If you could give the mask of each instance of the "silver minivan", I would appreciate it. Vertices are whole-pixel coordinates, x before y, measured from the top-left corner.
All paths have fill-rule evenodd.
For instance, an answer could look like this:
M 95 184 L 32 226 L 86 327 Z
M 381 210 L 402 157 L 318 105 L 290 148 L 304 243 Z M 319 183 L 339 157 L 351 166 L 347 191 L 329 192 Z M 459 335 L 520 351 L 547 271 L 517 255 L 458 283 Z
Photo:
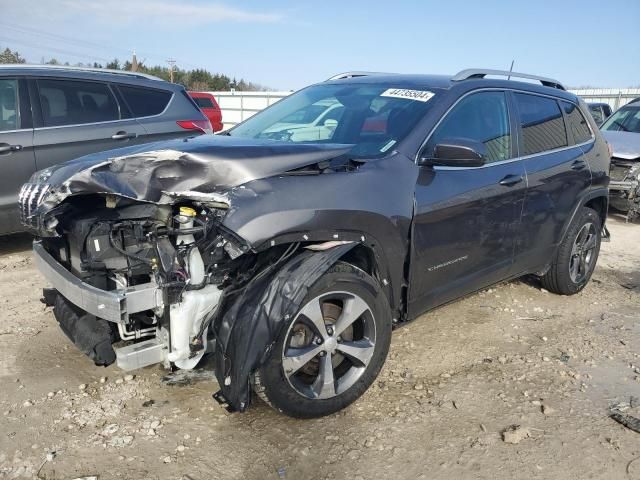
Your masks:
M 49 166 L 95 152 L 171 138 L 212 132 L 210 123 L 186 92 L 183 86 L 169 83 L 153 76 L 131 72 L 55 66 L 0 65 L 0 235 L 23 230 L 19 220 L 18 191 L 33 173 Z

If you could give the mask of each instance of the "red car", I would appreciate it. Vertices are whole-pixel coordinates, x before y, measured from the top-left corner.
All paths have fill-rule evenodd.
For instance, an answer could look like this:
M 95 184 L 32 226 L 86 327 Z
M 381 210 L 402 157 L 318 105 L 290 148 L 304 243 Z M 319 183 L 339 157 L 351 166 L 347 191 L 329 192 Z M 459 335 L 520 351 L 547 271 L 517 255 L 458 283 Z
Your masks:
M 215 98 L 212 94 L 204 92 L 197 92 L 189 91 L 188 94 L 193 99 L 200 109 L 209 120 L 212 126 L 214 133 L 223 129 L 222 116 L 221 110 Z

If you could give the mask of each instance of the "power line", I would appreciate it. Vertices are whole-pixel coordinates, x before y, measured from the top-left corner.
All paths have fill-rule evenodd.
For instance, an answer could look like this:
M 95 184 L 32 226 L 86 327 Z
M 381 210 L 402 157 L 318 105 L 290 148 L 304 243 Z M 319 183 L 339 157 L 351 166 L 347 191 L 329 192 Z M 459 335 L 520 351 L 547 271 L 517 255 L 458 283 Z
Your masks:
M 131 48 L 125 48 L 112 45 L 100 44 L 84 40 L 81 40 L 29 27 L 7 23 L 0 21 L 0 26 L 14 31 L 21 34 L 34 35 L 49 39 L 53 39 L 60 42 L 66 43 L 73 46 L 84 48 L 98 48 L 102 50 L 116 50 L 122 52 L 126 52 L 128 58 Z M 160 62 L 166 57 L 160 54 L 151 52 L 142 52 L 138 51 L 138 54 L 146 58 L 151 58 Z M 183 65 L 193 68 L 200 68 L 202 67 L 181 61 Z M 88 57 L 88 55 L 82 55 L 75 52 L 73 56 L 81 56 Z M 11 39 L 14 43 L 19 43 L 19 40 Z M 92 55 L 91 58 L 100 58 Z
M 50 38 L 61 42 L 70 44 L 74 46 L 78 46 L 96 48 L 102 48 L 106 47 L 113 49 L 121 50 L 120 48 L 76 39 L 32 28 L 5 23 L 0 20 L 0 25 L 4 28 L 10 29 L 20 33 Z
M 55 47 L 43 46 L 40 44 L 26 41 L 22 40 L 18 40 L 11 38 L 0 36 L 0 40 L 1 40 L 10 44 L 15 44 L 22 45 L 27 47 L 36 48 L 47 52 L 51 52 L 73 56 L 71 57 L 90 59 L 95 61 L 97 60 L 103 62 L 109 62 L 110 60 L 105 58 L 76 52 L 64 49 L 57 48 Z

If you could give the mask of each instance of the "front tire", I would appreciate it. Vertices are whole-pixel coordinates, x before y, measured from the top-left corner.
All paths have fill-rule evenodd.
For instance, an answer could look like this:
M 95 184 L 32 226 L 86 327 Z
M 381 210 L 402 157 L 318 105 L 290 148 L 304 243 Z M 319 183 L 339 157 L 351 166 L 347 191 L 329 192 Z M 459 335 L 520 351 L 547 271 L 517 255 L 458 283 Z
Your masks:
M 596 211 L 584 206 L 578 213 L 572 222 L 563 241 L 558 248 L 557 252 L 550 269 L 541 279 L 542 286 L 551 292 L 563 295 L 572 295 L 582 290 L 588 282 L 595 268 L 601 244 L 601 219 Z
M 363 271 L 345 263 L 338 263 L 320 278 L 309 291 L 299 312 L 286 326 L 276 342 L 269 359 L 253 376 L 254 389 L 260 398 L 274 408 L 287 415 L 298 418 L 312 418 L 324 416 L 343 409 L 361 396 L 375 380 L 386 358 L 390 344 L 392 325 L 390 308 L 385 295 L 377 282 Z

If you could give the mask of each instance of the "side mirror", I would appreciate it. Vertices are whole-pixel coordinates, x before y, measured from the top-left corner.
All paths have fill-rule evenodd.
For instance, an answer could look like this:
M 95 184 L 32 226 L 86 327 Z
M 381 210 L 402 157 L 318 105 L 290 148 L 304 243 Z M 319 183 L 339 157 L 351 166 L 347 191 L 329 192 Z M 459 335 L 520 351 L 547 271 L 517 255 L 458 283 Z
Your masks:
M 420 159 L 419 165 L 424 166 L 439 165 L 446 166 L 469 167 L 483 166 L 486 162 L 487 149 L 483 143 L 468 139 L 462 138 L 447 138 L 435 146 L 432 156 L 425 156 Z
M 325 127 L 335 129 L 338 125 L 338 121 L 335 119 L 326 119 L 323 124 Z

